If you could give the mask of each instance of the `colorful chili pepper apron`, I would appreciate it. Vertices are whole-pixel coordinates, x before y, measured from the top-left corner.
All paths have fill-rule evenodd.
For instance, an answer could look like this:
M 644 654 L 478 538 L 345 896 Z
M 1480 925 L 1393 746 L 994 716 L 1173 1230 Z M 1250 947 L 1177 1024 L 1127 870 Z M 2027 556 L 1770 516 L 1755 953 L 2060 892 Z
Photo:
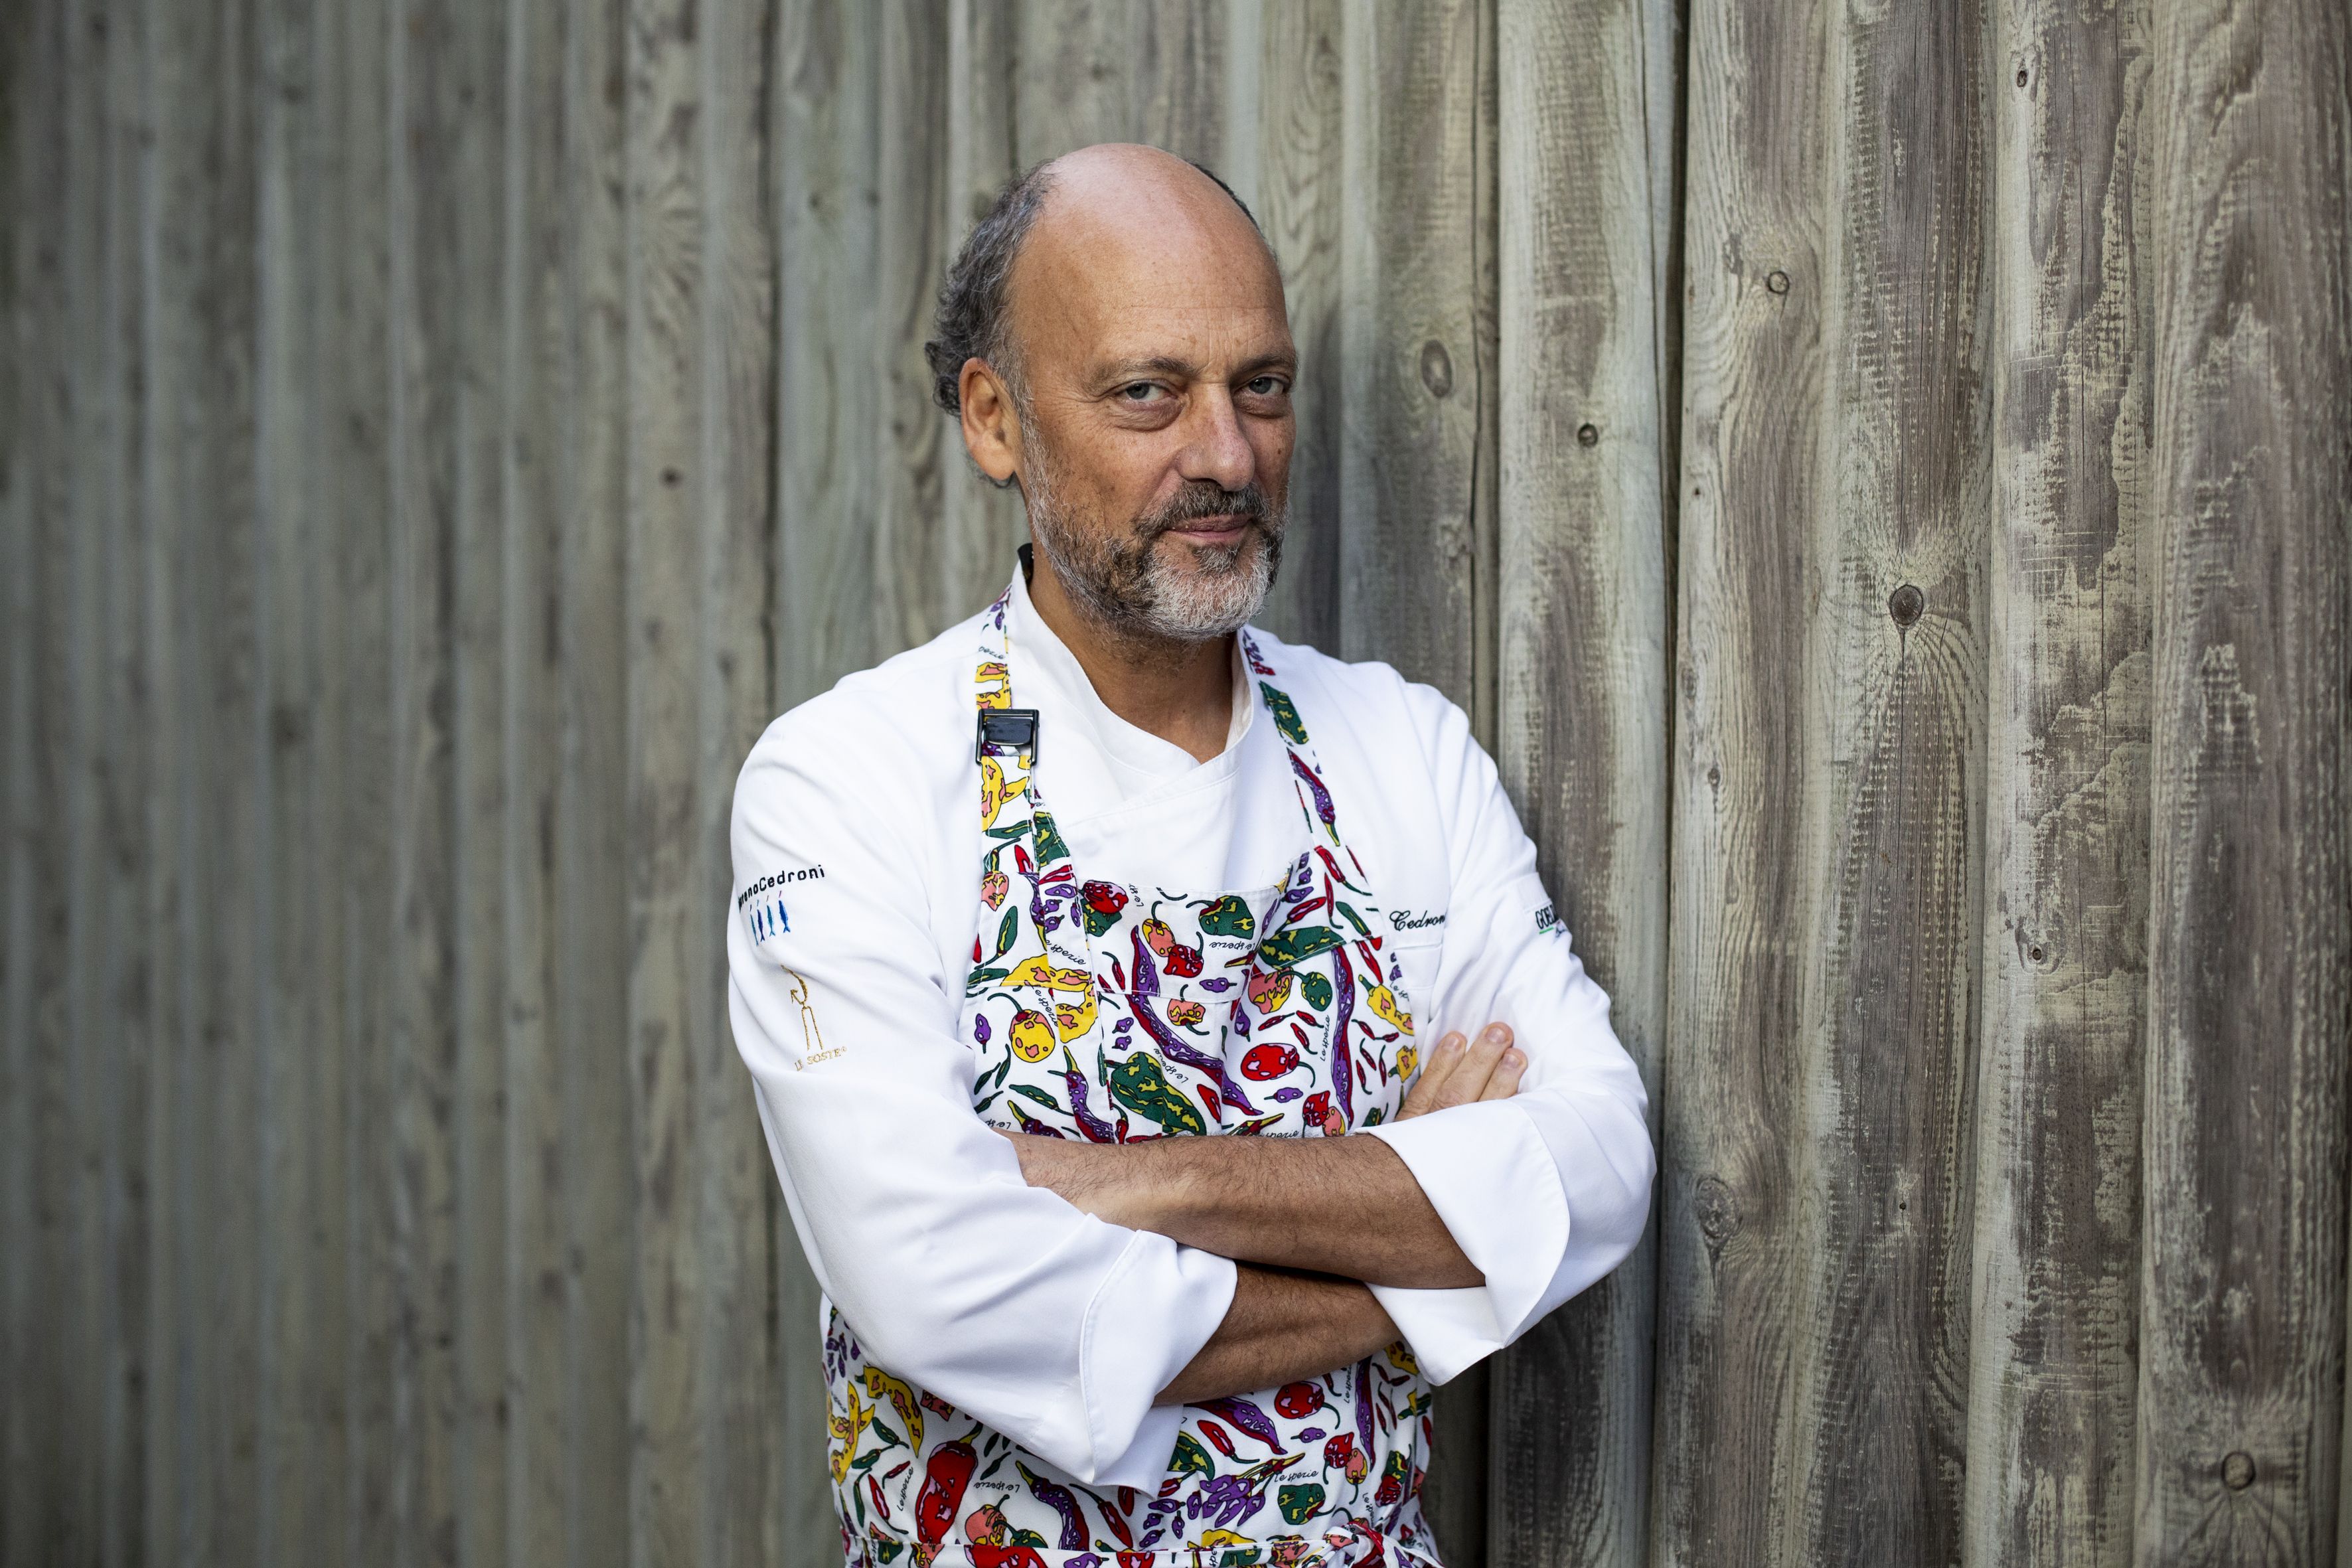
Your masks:
M 1312 841 L 1280 886 L 1200 894 L 1082 878 L 1030 777 L 1034 755 L 983 742 L 978 758 L 982 838 L 978 926 L 961 1022 L 977 1060 L 974 1108 L 985 1121 L 1008 1130 L 1108 1142 L 1176 1135 L 1336 1135 L 1393 1117 L 1417 1063 L 1411 1020 L 1387 922 L 1347 844 L 1297 711 L 1245 631 L 1241 646 L 1286 752 Z M 849 1563 L 998 1568 L 1336 1568 L 1436 1560 L 1418 1500 L 1430 1437 L 1429 1389 L 1402 1343 L 1346 1369 L 1259 1394 L 1186 1406 L 1167 1475 L 1153 1491 L 1062 1484 L 1009 1438 L 869 1362 L 836 1309 L 826 1331 L 832 1474 Z M 1003 597 L 986 616 L 975 673 L 978 708 L 1012 707 Z

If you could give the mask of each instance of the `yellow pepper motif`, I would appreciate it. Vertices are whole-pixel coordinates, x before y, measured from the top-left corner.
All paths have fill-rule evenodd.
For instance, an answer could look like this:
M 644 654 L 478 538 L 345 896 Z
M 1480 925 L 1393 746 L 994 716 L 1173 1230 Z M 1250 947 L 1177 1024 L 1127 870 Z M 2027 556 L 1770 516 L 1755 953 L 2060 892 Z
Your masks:
M 923 1441 L 924 1415 L 914 1391 L 908 1384 L 892 1376 L 878 1367 L 868 1364 L 864 1371 L 865 1384 L 877 1412 L 885 1397 L 906 1426 L 908 1441 L 919 1451 Z
M 1097 999 L 1093 977 L 1084 969 L 1061 967 L 1054 964 L 1049 955 L 1041 954 L 1021 962 L 1001 983 L 1007 988 L 1035 987 L 1047 992 L 1056 1030 L 1063 1040 L 1076 1040 L 1092 1028 L 1097 1015 Z M 1023 1051 L 1016 1023 L 1014 1050 L 1027 1061 L 1041 1060 L 1047 1052 L 1042 1048 L 1034 1057 Z
M 1009 1044 L 1013 1054 L 1024 1062 L 1034 1063 L 1045 1059 L 1054 1050 L 1054 1036 L 1045 1015 L 1035 1010 L 1024 1008 L 1017 1011 L 1009 1027 Z
M 828 1422 L 832 1436 L 841 1446 L 830 1457 L 830 1466 L 835 1486 L 845 1483 L 859 1441 L 870 1421 L 872 1413 L 861 1403 L 856 1384 L 847 1387 L 847 1417 L 828 1413 Z
M 984 828 L 993 827 L 1004 805 L 1023 795 L 1027 783 L 1026 776 L 1008 779 L 999 760 L 992 755 L 982 758 L 982 824 Z
M 1400 1007 L 1391 988 L 1385 985 L 1377 985 L 1371 988 L 1369 1002 L 1373 1012 L 1401 1032 L 1409 1035 L 1412 1033 L 1412 1016 Z
M 976 673 L 977 706 L 981 708 L 1001 710 L 1009 708 L 1011 704 L 1009 673 L 1006 664 L 1001 661 L 984 661 L 979 665 Z

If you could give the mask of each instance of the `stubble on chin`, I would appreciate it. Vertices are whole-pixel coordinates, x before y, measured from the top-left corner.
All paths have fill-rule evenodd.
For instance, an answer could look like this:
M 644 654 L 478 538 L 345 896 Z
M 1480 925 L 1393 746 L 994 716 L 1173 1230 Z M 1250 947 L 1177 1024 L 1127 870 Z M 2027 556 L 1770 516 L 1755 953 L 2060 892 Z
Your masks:
M 1284 521 L 1277 507 L 1269 520 L 1263 502 L 1244 536 L 1232 544 L 1199 544 L 1169 536 L 1194 513 L 1138 520 L 1121 538 L 1074 524 L 1062 507 L 1051 473 L 1040 472 L 1033 482 L 1026 500 L 1038 542 L 1073 602 L 1097 625 L 1120 640 L 1138 643 L 1199 642 L 1228 636 L 1255 616 L 1273 582 L 1279 561 Z

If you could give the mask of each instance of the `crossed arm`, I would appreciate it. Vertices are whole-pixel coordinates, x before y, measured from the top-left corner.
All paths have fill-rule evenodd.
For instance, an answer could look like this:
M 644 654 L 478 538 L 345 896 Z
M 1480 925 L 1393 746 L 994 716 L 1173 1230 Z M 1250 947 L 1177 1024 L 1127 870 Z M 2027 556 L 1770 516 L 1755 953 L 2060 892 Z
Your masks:
M 1367 1287 L 1457 1288 L 1481 1285 L 1484 1277 L 1461 1250 L 1402 1159 L 1379 1138 L 1287 1139 L 1171 1139 L 1114 1146 L 1008 1133 L 1017 1147 L 1024 1178 L 1101 1218 L 1234 1259 L 1240 1266 L 1234 1300 L 1217 1331 L 1158 1398 L 1162 1405 L 1214 1398 L 1319 1374 L 1374 1352 L 1397 1339 L 1397 1328 Z M 1527 1059 L 1498 1023 L 1471 1040 L 1452 1033 L 1440 1041 L 1399 1112 L 1399 1120 L 1516 1092 Z

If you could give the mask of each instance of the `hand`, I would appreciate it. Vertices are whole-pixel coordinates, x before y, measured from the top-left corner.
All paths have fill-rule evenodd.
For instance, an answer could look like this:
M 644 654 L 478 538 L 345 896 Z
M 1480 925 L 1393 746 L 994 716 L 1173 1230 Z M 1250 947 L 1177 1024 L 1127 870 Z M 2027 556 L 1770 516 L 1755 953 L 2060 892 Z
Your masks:
M 1512 1032 L 1507 1025 L 1490 1022 L 1474 1043 L 1456 1031 L 1441 1038 L 1399 1110 L 1399 1121 L 1472 1101 L 1506 1099 L 1517 1092 L 1528 1058 L 1512 1045 Z

